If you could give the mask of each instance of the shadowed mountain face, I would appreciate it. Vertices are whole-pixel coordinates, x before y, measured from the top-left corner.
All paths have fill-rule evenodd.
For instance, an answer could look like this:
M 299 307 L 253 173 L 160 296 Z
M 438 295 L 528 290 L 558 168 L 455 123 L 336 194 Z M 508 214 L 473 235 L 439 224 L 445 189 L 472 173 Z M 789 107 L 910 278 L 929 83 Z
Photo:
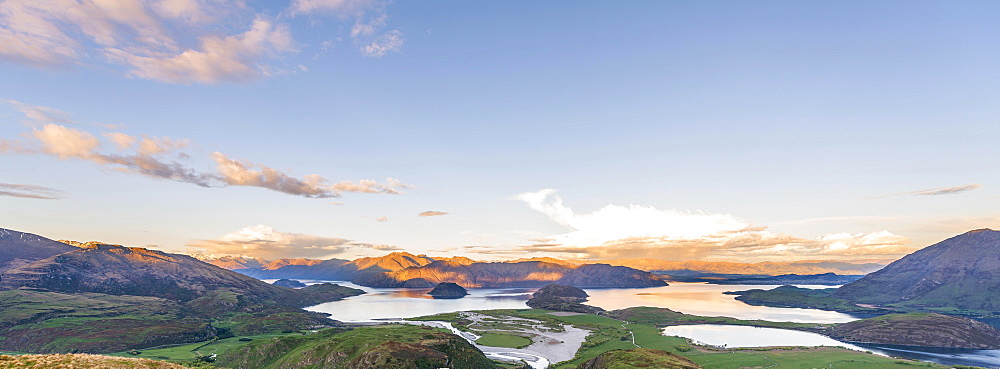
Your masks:
M 0 228 L 0 272 L 36 261 L 54 256 L 66 252 L 77 250 L 74 246 L 51 240 L 34 234 L 19 232 L 7 229 Z
M 842 286 L 832 296 L 856 302 L 880 305 L 891 304 L 902 307 L 915 308 L 952 308 L 985 311 L 1000 311 L 1000 232 L 987 229 L 980 229 L 961 234 L 908 255 L 859 280 Z
M 272 286 L 247 276 L 207 264 L 185 255 L 171 254 L 147 249 L 108 245 L 94 245 L 86 248 L 74 248 L 70 251 L 8 270 L 0 281 L 0 289 L 6 290 L 27 287 L 71 293 L 89 292 L 118 295 L 153 296 L 182 301 L 191 300 L 208 292 L 222 288 L 244 292 L 267 299 L 274 299 L 286 294 L 288 290 L 277 286 Z
M 4 239 L 0 239 L 0 255 L 6 260 L 18 259 L 19 264 L 2 272 L 0 283 L 0 350 L 35 352 L 107 352 L 204 340 L 229 334 L 249 335 L 311 328 L 337 324 L 325 314 L 306 312 L 299 308 L 363 293 L 363 291 L 330 284 L 316 284 L 296 290 L 268 284 L 253 278 L 208 264 L 191 257 L 145 249 L 95 243 L 81 243 L 79 248 L 36 236 L 4 230 Z M 53 255 L 28 261 L 21 250 L 26 246 L 39 245 L 39 249 Z

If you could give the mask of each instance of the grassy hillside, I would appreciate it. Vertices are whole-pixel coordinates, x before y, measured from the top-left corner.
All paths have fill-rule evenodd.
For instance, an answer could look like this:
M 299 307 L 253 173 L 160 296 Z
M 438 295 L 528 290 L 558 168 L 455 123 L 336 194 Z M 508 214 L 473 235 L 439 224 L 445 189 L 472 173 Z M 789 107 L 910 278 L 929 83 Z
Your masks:
M 227 290 L 216 290 L 197 299 L 183 303 L 159 297 L 102 294 L 96 293 L 65 293 L 46 291 L 13 290 L 0 292 L 0 349 L 39 353 L 64 353 L 73 352 L 102 353 L 180 343 L 204 341 L 213 338 L 307 329 L 335 325 L 335 321 L 329 319 L 326 314 L 309 312 L 296 308 L 267 303 L 254 303 L 239 293 Z M 324 296 L 329 301 L 356 294 L 361 291 L 334 285 L 312 287 L 318 296 Z
M 637 345 L 642 348 L 660 350 L 683 357 L 707 369 L 757 368 L 831 368 L 866 369 L 870 368 L 903 369 L 922 367 L 943 369 L 950 367 L 931 363 L 890 358 L 836 347 L 795 347 L 724 349 L 701 348 L 693 345 L 685 338 L 662 335 L 658 326 L 701 323 L 753 325 L 807 330 L 828 325 L 783 322 L 745 321 L 731 318 L 694 316 L 659 308 L 640 307 L 613 311 L 606 314 L 628 321 L 617 320 L 610 317 L 588 314 L 564 316 L 553 315 L 543 310 L 493 310 L 476 312 L 498 317 L 509 316 L 510 318 L 497 320 L 491 329 L 502 330 L 504 321 L 516 326 L 519 317 L 544 321 L 548 325 L 569 324 L 593 331 L 572 360 L 553 364 L 553 369 L 567 369 L 578 368 L 589 360 L 611 351 L 635 349 Z M 458 314 L 452 313 L 419 318 L 419 320 L 448 320 L 461 329 L 473 323 Z
M 631 369 L 650 368 L 673 369 L 701 369 L 702 367 L 691 361 L 683 357 L 660 350 L 635 348 L 636 349 L 609 351 L 583 363 L 576 369 Z
M 432 328 L 408 325 L 385 325 L 357 328 L 352 330 L 332 329 L 315 334 L 299 336 L 286 336 L 263 340 L 256 340 L 244 346 L 228 350 L 218 356 L 216 363 L 221 366 L 247 368 L 339 368 L 350 369 L 373 368 L 477 368 L 488 369 L 497 367 L 478 350 L 460 337 Z
M 80 354 L 53 354 L 51 355 L 24 355 L 14 356 L 0 355 L 0 368 L 4 369 L 9 368 L 53 369 L 60 368 L 122 369 L 182 369 L 186 367 L 176 364 L 146 359 L 116 357 L 100 355 Z
M 851 342 L 937 347 L 967 348 L 976 349 L 1000 349 L 1000 331 L 986 324 L 968 318 L 925 313 L 911 313 L 909 314 L 890 314 L 836 325 L 829 333 L 831 337 Z

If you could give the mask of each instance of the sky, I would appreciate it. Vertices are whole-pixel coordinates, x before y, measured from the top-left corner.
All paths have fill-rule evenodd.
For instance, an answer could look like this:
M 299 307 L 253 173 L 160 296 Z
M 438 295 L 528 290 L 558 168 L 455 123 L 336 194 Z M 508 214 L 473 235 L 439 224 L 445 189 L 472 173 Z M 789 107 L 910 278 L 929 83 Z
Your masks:
M 222 0 L 0 0 L 0 226 L 56 239 L 91 240 L 178 252 L 280 258 L 351 258 L 395 251 L 490 260 L 543 256 L 594 260 L 624 258 L 749 261 L 892 259 L 971 229 L 1000 226 L 1000 147 L 994 143 L 1000 132 L 1000 3 L 984 1 L 795 1 L 497 2 L 341 0 L 244 1 Z

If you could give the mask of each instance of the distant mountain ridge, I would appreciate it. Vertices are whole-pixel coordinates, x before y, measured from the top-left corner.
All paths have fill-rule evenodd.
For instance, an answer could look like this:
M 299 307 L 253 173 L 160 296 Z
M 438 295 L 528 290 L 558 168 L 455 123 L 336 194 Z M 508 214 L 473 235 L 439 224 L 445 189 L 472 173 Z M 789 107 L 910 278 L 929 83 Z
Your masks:
M 461 257 L 438 258 L 401 252 L 395 252 L 381 257 L 367 257 L 349 261 L 335 259 L 307 264 L 287 265 L 273 269 L 257 268 L 233 269 L 238 272 L 260 279 L 278 279 L 282 278 L 326 280 L 347 280 L 357 284 L 372 287 L 420 287 L 429 288 L 444 282 L 456 283 L 466 288 L 537 287 L 555 283 L 580 287 L 643 287 L 662 286 L 667 284 L 653 274 L 627 267 L 602 264 L 553 263 L 545 261 L 483 262 Z

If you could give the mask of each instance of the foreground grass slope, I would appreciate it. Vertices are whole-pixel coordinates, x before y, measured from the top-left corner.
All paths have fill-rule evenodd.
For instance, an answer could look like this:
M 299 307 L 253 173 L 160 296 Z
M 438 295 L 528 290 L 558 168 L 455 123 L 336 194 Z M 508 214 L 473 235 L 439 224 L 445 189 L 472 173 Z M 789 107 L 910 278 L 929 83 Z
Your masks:
M 577 369 L 632 369 L 649 368 L 672 369 L 701 369 L 702 367 L 691 361 L 683 357 L 660 350 L 635 348 L 637 349 L 617 350 L 606 352 L 581 364 Z
M 480 351 L 460 337 L 433 328 L 408 325 L 384 325 L 351 329 L 331 329 L 310 335 L 278 337 L 264 340 L 255 340 L 244 346 L 230 349 L 219 355 L 215 363 L 220 366 L 235 368 L 340 368 L 347 369 L 380 368 L 388 369 L 401 368 L 475 368 L 490 369 L 499 368 Z
M 53 354 L 49 355 L 22 355 L 16 356 L 0 355 L 0 369 L 14 368 L 47 369 L 67 368 L 112 369 L 184 369 L 186 367 L 176 364 L 146 359 L 116 357 L 100 355 L 80 354 Z

